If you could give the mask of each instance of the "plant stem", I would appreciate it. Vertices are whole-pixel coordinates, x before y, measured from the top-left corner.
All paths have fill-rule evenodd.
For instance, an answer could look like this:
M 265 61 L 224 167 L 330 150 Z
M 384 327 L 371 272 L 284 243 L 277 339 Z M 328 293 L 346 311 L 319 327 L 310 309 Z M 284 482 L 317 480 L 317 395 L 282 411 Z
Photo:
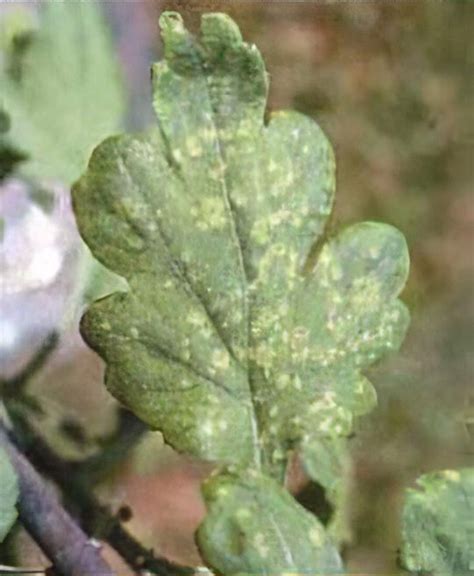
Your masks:
M 25 418 L 16 413 L 10 415 L 19 434 L 26 442 L 25 451 L 30 459 L 42 473 L 54 480 L 61 489 L 66 499 L 66 505 L 77 515 L 84 530 L 89 534 L 108 543 L 126 562 L 136 573 L 148 571 L 158 576 L 190 576 L 196 572 L 193 568 L 181 566 L 161 557 L 155 555 L 153 551 L 146 548 L 133 537 L 124 527 L 119 519 L 105 506 L 98 500 L 74 464 L 69 463 L 56 454 L 46 442 L 35 431 Z
M 0 442 L 8 455 L 18 477 L 20 496 L 18 506 L 20 519 L 27 530 L 53 564 L 58 573 L 64 576 L 83 576 L 87 574 L 97 576 L 113 576 L 113 571 L 100 554 L 100 548 L 92 542 L 62 507 L 52 488 L 46 484 L 42 478 L 11 440 L 4 425 L 0 421 Z
M 109 440 L 100 455 L 91 457 L 80 463 L 67 462 L 57 455 L 43 439 L 36 432 L 23 413 L 22 406 L 41 412 L 41 408 L 35 399 L 27 396 L 26 387 L 33 376 L 41 369 L 56 347 L 58 340 L 57 333 L 51 333 L 22 371 L 11 378 L 0 382 L 0 391 L 16 433 L 22 439 L 24 450 L 28 458 L 44 475 L 49 477 L 61 488 L 68 508 L 78 517 L 83 528 L 87 533 L 108 542 L 136 573 L 148 571 L 159 576 L 188 576 L 196 573 L 193 568 L 180 566 L 154 554 L 153 550 L 149 550 L 139 543 L 124 527 L 119 519 L 94 496 L 91 485 L 102 478 L 110 468 L 117 464 L 143 434 L 146 428 L 139 420 L 124 410 L 120 410 L 117 430 Z M 7 441 L 22 459 L 18 460 L 31 468 L 39 481 L 44 483 L 25 457 L 21 455 L 8 438 L 5 428 L 0 420 L 0 442 Z M 24 524 L 41 546 L 41 541 L 37 539 L 25 520 Z M 30 513 L 35 516 L 35 509 L 30 500 L 31 508 Z M 59 529 L 58 538 L 64 537 Z M 91 573 L 85 570 L 81 576 Z M 74 573 L 64 573 L 68 576 Z M 60 505 L 56 498 L 56 505 Z

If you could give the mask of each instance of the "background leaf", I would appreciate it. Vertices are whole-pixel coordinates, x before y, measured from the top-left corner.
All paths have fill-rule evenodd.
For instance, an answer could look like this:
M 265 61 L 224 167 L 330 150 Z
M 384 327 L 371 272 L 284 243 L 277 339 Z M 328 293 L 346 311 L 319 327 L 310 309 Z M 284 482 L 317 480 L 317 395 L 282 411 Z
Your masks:
M 2 47 L 0 77 L 2 105 L 11 117 L 11 144 L 30 157 L 23 169 L 25 174 L 33 178 L 58 180 L 69 185 L 80 175 L 94 146 L 105 137 L 116 131 L 122 122 L 124 110 L 124 94 L 109 35 L 102 18 L 99 4 L 94 2 L 76 2 L 68 0 L 64 2 L 46 2 L 41 6 L 39 28 L 26 30 L 23 22 L 17 34 L 8 34 L 9 43 Z M 1 24 L 8 25 L 8 17 Z
M 406 567 L 412 571 L 430 572 L 435 576 L 447 575 L 456 576 L 470 575 L 474 573 L 474 468 L 466 468 L 459 470 L 450 470 L 424 475 L 417 480 L 417 489 L 409 489 L 406 494 L 403 516 L 403 536 L 402 559 Z
M 0 542 L 3 541 L 15 521 L 17 516 L 17 512 L 15 507 L 18 496 L 18 489 L 16 476 L 5 452 L 0 448 Z

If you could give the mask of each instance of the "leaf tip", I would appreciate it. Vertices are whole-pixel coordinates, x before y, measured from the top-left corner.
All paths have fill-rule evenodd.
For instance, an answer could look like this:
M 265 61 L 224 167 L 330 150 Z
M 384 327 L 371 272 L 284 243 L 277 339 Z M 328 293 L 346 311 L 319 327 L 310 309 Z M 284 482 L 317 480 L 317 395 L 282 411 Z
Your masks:
M 219 13 L 208 13 L 203 15 L 201 21 L 201 31 L 204 41 L 217 45 L 229 46 L 230 45 L 242 43 L 242 34 L 237 24 L 231 17 L 224 13 Z
M 170 32 L 184 31 L 184 25 L 182 17 L 178 12 L 172 11 L 165 11 L 160 15 L 159 20 L 159 25 L 163 33 Z

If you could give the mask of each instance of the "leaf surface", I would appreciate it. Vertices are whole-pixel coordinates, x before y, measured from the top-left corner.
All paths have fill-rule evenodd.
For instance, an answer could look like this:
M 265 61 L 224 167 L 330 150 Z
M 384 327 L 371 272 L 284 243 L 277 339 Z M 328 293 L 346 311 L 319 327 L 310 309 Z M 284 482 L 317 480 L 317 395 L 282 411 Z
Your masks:
M 298 504 L 289 494 L 273 480 L 255 473 L 249 474 L 244 478 L 231 473 L 211 477 L 205 484 L 204 495 L 210 512 L 198 531 L 197 540 L 202 551 L 212 567 L 229 576 L 240 574 L 276 575 L 295 572 L 313 574 L 342 574 L 342 564 L 338 553 L 319 521 Z
M 149 425 L 162 431 L 166 441 L 179 451 L 232 467 L 211 480 L 205 492 L 210 514 L 199 531 L 199 543 L 209 563 L 225 574 L 298 572 L 317 569 L 325 574 L 340 570 L 339 554 L 318 523 L 281 488 L 290 450 L 301 449 L 308 459 L 315 442 L 329 442 L 350 432 L 353 418 L 374 406 L 375 392 L 361 372 L 384 354 L 399 347 L 408 324 L 408 312 L 397 298 L 408 274 L 408 254 L 403 236 L 391 226 L 367 222 L 350 227 L 323 243 L 334 196 L 334 156 L 328 140 L 315 122 L 295 112 L 278 112 L 264 122 L 268 78 L 258 49 L 244 42 L 235 23 L 224 14 L 203 15 L 199 41 L 186 30 L 179 15 L 165 12 L 160 19 L 166 58 L 153 67 L 154 104 L 159 125 L 145 134 L 110 137 L 95 150 L 87 171 L 72 191 L 79 231 L 97 259 L 128 282 L 128 290 L 99 300 L 90 307 L 82 320 L 83 337 L 107 362 L 106 383 L 110 391 Z M 321 478 L 324 485 L 332 484 L 334 471 L 329 455 Z M 239 518 L 239 503 L 245 503 L 251 515 Z
M 179 16 L 168 13 L 161 18 L 166 59 L 154 67 L 154 101 L 160 126 L 146 134 L 110 138 L 95 151 L 87 171 L 74 190 L 75 211 L 81 233 L 95 256 L 128 281 L 129 292 L 112 295 L 90 307 L 81 327 L 86 340 L 108 361 L 107 383 L 109 390 L 152 426 L 160 429 L 175 448 L 204 458 L 280 469 L 289 448 L 329 433 L 343 434 L 350 429 L 352 415 L 365 412 L 374 403 L 374 391 L 360 371 L 386 352 L 399 347 L 409 319 L 405 308 L 396 298 L 405 283 L 409 260 L 403 236 L 391 226 L 369 223 L 352 226 L 325 244 L 313 270 L 302 274 L 313 244 L 321 237 L 332 206 L 334 191 L 334 156 L 326 138 L 316 123 L 294 112 L 279 112 L 264 125 L 267 78 L 262 60 L 256 48 L 244 43 L 235 24 L 227 16 L 210 14 L 203 17 L 200 44 L 186 31 Z
M 124 94 L 110 39 L 104 24 L 98 3 L 67 0 L 63 2 L 44 2 L 41 7 L 38 30 L 25 28 L 25 23 L 18 24 L 19 34 L 4 34 L 11 40 L 2 47 L 0 70 L 1 103 L 11 118 L 11 144 L 29 157 L 29 161 L 22 167 L 24 173 L 30 177 L 61 181 L 70 185 L 84 169 L 93 147 L 104 138 L 117 130 L 121 124 L 124 111 Z M 1 24 L 6 27 L 9 21 L 7 16 Z
M 16 504 L 18 496 L 18 489 L 16 476 L 5 452 L 0 447 L 0 543 L 4 540 L 17 517 Z
M 434 576 L 466 576 L 474 574 L 474 468 L 466 468 L 459 470 L 450 470 L 424 475 L 417 480 L 417 488 L 408 490 L 406 494 L 403 515 L 403 528 L 402 560 L 407 569 L 414 572 L 428 572 Z

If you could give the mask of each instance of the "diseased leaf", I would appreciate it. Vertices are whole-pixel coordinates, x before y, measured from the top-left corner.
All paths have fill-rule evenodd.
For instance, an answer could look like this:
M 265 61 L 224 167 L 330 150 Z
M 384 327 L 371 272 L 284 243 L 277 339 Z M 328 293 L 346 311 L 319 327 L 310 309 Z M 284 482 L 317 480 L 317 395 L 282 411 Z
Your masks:
M 16 476 L 5 452 L 0 447 L 0 543 L 4 540 L 9 531 L 16 519 L 17 513 L 15 506 L 18 498 L 18 489 Z
M 330 572 L 338 555 L 328 543 L 330 553 L 310 547 L 297 525 L 307 526 L 303 511 L 276 486 L 283 481 L 289 450 L 301 448 L 308 455 L 315 442 L 325 442 L 350 432 L 353 416 L 363 414 L 375 404 L 375 393 L 361 372 L 383 354 L 399 347 L 408 323 L 408 312 L 397 299 L 408 274 L 408 254 L 403 236 L 391 226 L 371 223 L 353 225 L 328 241 L 315 259 L 314 247 L 321 242 L 334 197 L 334 158 L 329 142 L 314 121 L 294 112 L 277 112 L 264 124 L 268 78 L 258 49 L 243 42 L 236 24 L 223 14 L 203 15 L 200 41 L 188 33 L 177 13 L 164 13 L 161 19 L 166 58 L 153 68 L 154 102 L 159 126 L 145 134 L 110 137 L 95 150 L 87 171 L 72 191 L 76 215 L 82 236 L 100 262 L 126 279 L 129 291 L 110 295 L 92 305 L 82 320 L 83 337 L 107 362 L 106 383 L 112 393 L 152 427 L 160 429 L 171 446 L 198 457 L 236 466 L 236 472 L 212 479 L 206 493 L 212 515 L 200 531 L 200 544 L 211 563 L 227 574 L 321 567 Z M 252 517 L 245 525 L 245 547 L 234 549 L 236 499 L 264 502 L 263 510 L 278 510 L 274 535 L 270 522 Z M 256 557 L 254 542 L 263 525 L 268 558 Z M 231 539 L 215 544 L 215 529 Z M 229 485 L 229 497 L 221 497 L 220 485 Z M 326 484 L 332 473 L 328 467 Z
M 466 576 L 474 574 L 474 467 L 458 470 L 450 470 L 424 475 L 417 480 L 417 489 L 409 489 L 406 494 L 403 516 L 403 529 L 402 560 L 407 569 L 414 572 L 424 572 L 439 576 Z
M 80 175 L 94 146 L 104 138 L 117 130 L 121 123 L 124 110 L 124 94 L 110 40 L 97 3 L 67 0 L 63 2 L 46 2 L 41 6 L 38 30 L 25 29 L 23 19 L 17 26 L 19 34 L 8 34 L 9 42 L 1 47 L 0 80 L 2 105 L 11 117 L 11 145 L 29 157 L 23 168 L 24 174 L 36 178 L 57 180 L 70 184 Z
M 108 139 L 95 151 L 88 170 L 73 191 L 79 229 L 97 259 L 127 279 L 130 291 L 113 295 L 91 306 L 81 325 L 86 340 L 108 361 L 107 384 L 110 390 L 149 424 L 162 430 L 167 440 L 178 449 L 207 459 L 262 464 L 269 468 L 286 459 L 286 448 L 332 431 L 340 435 L 350 430 L 352 414 L 364 413 L 374 402 L 373 389 L 360 371 L 389 350 L 398 348 L 407 325 L 407 311 L 396 298 L 406 279 L 409 258 L 403 236 L 391 226 L 369 223 L 352 226 L 325 245 L 312 272 L 301 274 L 312 246 L 320 237 L 331 208 L 334 189 L 334 158 L 328 141 L 314 121 L 292 112 L 277 113 L 266 127 L 263 122 L 266 93 L 266 73 L 258 50 L 242 42 L 237 26 L 224 14 L 203 16 L 201 45 L 187 32 L 178 16 L 167 14 L 161 18 L 166 58 L 154 68 L 154 97 L 160 128 L 143 135 L 127 135 Z
M 255 473 L 243 477 L 230 473 L 211 478 L 205 485 L 204 494 L 209 512 L 197 535 L 198 544 L 211 566 L 226 575 L 271 575 L 289 573 L 328 574 L 342 574 L 342 567 L 340 557 L 319 521 L 302 507 L 282 488 L 273 480 Z

